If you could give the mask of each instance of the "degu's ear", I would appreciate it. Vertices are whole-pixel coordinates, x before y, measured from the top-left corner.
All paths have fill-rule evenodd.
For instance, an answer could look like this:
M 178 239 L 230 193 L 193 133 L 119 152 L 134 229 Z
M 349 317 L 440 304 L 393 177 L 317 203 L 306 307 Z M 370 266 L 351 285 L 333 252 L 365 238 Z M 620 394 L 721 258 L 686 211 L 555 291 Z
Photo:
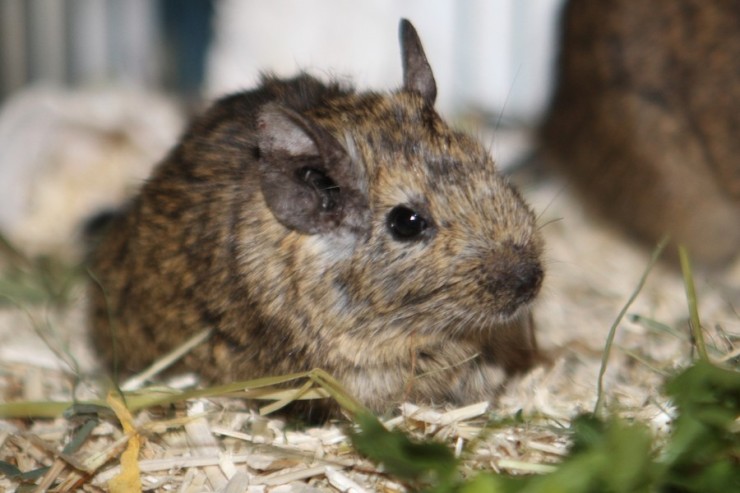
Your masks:
M 359 200 L 352 170 L 352 162 L 344 149 L 334 137 L 322 127 L 293 111 L 273 103 L 268 103 L 262 108 L 257 121 L 261 189 L 267 205 L 277 220 L 286 227 L 305 234 L 317 234 L 345 225 L 353 227 L 362 211 L 356 209 L 365 202 Z
M 413 25 L 406 19 L 401 19 L 399 27 L 399 35 L 401 47 L 403 74 L 403 86 L 404 90 L 419 93 L 430 106 L 434 105 L 437 93 L 436 84 L 431 67 L 428 62 L 418 35 Z

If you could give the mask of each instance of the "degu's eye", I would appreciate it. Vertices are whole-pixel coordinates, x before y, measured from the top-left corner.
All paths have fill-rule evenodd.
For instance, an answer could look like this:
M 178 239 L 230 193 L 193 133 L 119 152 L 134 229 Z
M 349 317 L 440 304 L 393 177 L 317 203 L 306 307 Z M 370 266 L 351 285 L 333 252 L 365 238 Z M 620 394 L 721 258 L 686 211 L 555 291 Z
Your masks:
M 387 225 L 394 239 L 401 241 L 411 241 L 421 239 L 424 232 L 429 226 L 429 222 L 421 214 L 407 206 L 400 205 L 393 208 L 387 216 Z

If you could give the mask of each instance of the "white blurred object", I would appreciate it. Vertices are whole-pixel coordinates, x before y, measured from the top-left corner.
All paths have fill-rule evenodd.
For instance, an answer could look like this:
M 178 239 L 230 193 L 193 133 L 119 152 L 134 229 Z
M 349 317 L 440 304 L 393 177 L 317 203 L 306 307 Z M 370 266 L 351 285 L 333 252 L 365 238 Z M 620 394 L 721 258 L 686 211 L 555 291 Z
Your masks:
M 217 5 L 215 37 L 210 53 L 206 78 L 206 92 L 211 96 L 253 87 L 261 71 L 271 71 L 287 77 L 303 68 L 317 74 L 351 78 L 359 88 L 390 89 L 400 86 L 401 72 L 397 32 L 399 18 L 408 17 L 419 31 L 437 80 L 439 109 L 449 117 L 474 107 L 527 122 L 535 121 L 543 110 L 550 91 L 556 15 L 562 0 L 380 0 L 370 2 L 359 2 L 347 0 L 275 0 L 271 2 L 246 2 L 238 0 L 223 0 Z
M 222 0 L 217 7 L 215 36 L 207 69 L 207 93 L 216 94 L 252 87 L 257 83 L 260 72 L 269 71 L 281 76 L 291 76 L 304 69 L 322 77 L 333 76 L 352 79 L 361 88 L 389 89 L 400 85 L 401 69 L 397 32 L 399 17 L 409 16 L 422 35 L 428 57 L 436 73 L 440 97 L 449 92 L 452 83 L 444 77 L 451 75 L 452 52 L 454 48 L 451 22 L 454 9 L 452 2 L 429 2 L 422 0 L 379 0 L 371 2 L 279 0 L 271 2 L 244 2 L 236 0 Z M 435 29 L 432 37 L 431 29 L 443 25 L 445 29 Z
M 120 206 L 131 193 L 148 175 L 152 167 L 175 141 L 182 127 L 183 118 L 176 106 L 167 99 L 149 94 L 116 90 L 77 92 L 57 89 L 35 88 L 19 92 L 0 108 L 0 229 L 27 252 L 36 253 L 74 249 L 81 224 L 88 217 L 103 209 Z

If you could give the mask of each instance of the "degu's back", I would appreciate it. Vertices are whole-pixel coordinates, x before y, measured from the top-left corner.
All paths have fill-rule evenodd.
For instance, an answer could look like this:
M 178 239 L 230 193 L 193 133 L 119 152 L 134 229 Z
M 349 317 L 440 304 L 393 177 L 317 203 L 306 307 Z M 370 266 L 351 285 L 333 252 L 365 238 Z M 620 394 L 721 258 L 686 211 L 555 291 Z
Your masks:
M 563 14 L 558 88 L 542 134 L 545 150 L 590 205 L 646 242 L 654 244 L 666 233 L 687 246 L 694 257 L 707 266 L 720 266 L 737 256 L 740 246 L 740 2 L 717 0 L 676 0 L 591 2 L 587 0 L 570 0 Z

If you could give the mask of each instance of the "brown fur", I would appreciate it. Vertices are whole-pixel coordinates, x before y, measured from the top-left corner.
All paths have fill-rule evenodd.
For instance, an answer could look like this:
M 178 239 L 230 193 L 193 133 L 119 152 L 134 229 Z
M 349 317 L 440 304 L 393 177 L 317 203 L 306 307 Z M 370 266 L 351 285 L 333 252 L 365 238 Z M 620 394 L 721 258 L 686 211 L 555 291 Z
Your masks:
M 358 93 L 302 75 L 288 81 L 267 77 L 259 89 L 227 97 L 194 122 L 177 147 L 159 167 L 126 212 L 112 226 L 93 255 L 93 270 L 103 289 L 93 286 L 93 339 L 105 359 L 112 363 L 115 346 L 122 371 L 138 370 L 200 330 L 213 327 L 214 336 L 186 358 L 185 364 L 211 380 L 227 381 L 322 368 L 333 374 L 355 395 L 377 412 L 389 409 L 404 398 L 424 402 L 466 402 L 493 398 L 508 374 L 531 367 L 537 350 L 527 307 L 542 282 L 541 242 L 532 212 L 494 166 L 487 152 L 474 140 L 449 128 L 433 110 L 435 83 L 411 24 L 402 24 L 405 85 L 392 94 Z M 389 230 L 388 215 L 400 203 L 426 216 L 429 227 L 415 240 L 398 240 Z M 323 187 L 305 172 L 306 167 L 326 174 L 333 186 Z
M 564 13 L 559 85 L 543 131 L 544 148 L 592 206 L 644 240 L 654 244 L 666 233 L 687 246 L 696 258 L 708 265 L 721 265 L 736 256 L 740 248 L 740 2 L 719 0 L 676 0 L 595 2 L 587 0 L 570 0 Z

